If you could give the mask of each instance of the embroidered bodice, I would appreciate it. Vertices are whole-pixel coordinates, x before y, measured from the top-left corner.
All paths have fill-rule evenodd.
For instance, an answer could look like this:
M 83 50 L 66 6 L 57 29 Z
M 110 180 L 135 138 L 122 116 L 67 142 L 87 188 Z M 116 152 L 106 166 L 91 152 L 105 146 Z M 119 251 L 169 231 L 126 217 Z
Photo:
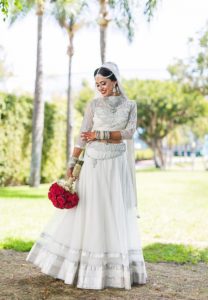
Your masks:
M 135 101 L 125 99 L 123 96 L 110 96 L 108 97 L 100 97 L 93 100 L 88 104 L 85 113 L 80 130 L 79 136 L 75 146 L 76 147 L 84 148 L 86 141 L 83 141 L 80 136 L 81 132 L 98 130 L 117 131 L 121 132 L 122 139 L 131 139 L 136 129 L 137 117 L 137 107 Z

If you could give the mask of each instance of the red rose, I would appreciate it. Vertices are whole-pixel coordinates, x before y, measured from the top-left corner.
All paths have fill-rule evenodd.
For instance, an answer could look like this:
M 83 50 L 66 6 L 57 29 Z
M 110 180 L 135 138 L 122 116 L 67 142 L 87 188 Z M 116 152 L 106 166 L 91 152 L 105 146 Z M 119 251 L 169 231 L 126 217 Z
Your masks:
M 59 186 L 56 182 L 50 186 L 48 194 L 48 198 L 50 199 L 54 206 L 61 209 L 65 208 L 69 209 L 75 207 L 78 203 L 79 199 L 77 194 L 75 193 L 73 194 L 68 191 L 66 191 L 63 187 Z

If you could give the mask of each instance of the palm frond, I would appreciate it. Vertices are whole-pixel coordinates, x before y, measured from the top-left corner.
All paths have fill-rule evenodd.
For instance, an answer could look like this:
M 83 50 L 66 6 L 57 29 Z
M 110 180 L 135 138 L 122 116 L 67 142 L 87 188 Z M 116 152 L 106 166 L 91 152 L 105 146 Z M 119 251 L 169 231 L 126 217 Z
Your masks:
M 108 0 L 108 3 L 110 8 L 113 13 L 114 16 L 113 20 L 120 29 L 124 31 L 127 35 L 128 39 L 130 42 L 133 40 L 135 25 L 136 25 L 136 21 L 139 17 L 139 15 L 140 11 L 144 9 L 144 13 L 147 17 L 147 18 L 149 22 L 153 16 L 153 15 L 158 3 L 161 0 Z M 139 10 L 140 6 L 142 8 Z
M 131 43 L 132 39 L 133 41 L 135 22 L 135 18 L 136 20 L 135 13 L 136 12 L 139 5 L 140 0 L 130 0 L 132 1 L 126 0 L 109 0 L 108 4 L 114 16 L 114 21 L 118 27 L 124 31 L 127 35 L 128 39 Z
M 76 31 L 83 26 L 84 18 L 82 16 L 87 6 L 87 1 L 82 0 L 78 1 L 68 0 L 69 1 L 59 0 L 52 0 L 53 4 L 54 4 L 52 10 L 51 14 L 53 15 L 58 22 L 60 26 L 66 29 L 74 32 Z
M 144 14 L 147 15 L 147 18 L 149 22 L 152 18 L 155 10 L 159 1 L 160 0 L 148 0 L 145 5 Z
M 36 1 L 34 0 L 27 0 L 29 1 L 23 0 L 25 1 L 21 1 L 21 7 L 19 7 L 15 5 L 11 6 L 9 13 L 9 24 L 10 26 L 14 24 L 17 20 L 20 20 L 30 13 L 31 10 L 36 7 Z

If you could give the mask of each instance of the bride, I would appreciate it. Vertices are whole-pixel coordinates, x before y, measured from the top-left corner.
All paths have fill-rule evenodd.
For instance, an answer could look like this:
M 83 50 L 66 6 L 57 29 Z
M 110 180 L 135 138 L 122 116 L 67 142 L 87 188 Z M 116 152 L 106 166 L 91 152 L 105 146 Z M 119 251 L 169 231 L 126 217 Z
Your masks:
M 136 129 L 137 117 L 137 111 L 136 102 L 128 99 L 123 91 L 120 80 L 118 68 L 116 64 L 108 62 L 95 70 L 94 75 L 96 85 L 99 95 L 88 104 L 81 127 L 79 136 L 74 148 L 73 153 L 68 165 L 67 176 L 71 178 L 74 165 L 81 152 L 85 147 L 84 161 L 77 184 L 77 192 L 79 196 L 79 202 L 77 207 L 70 209 L 57 210 L 49 221 L 30 251 L 26 259 L 41 268 L 41 272 L 62 280 L 67 284 L 75 284 L 78 288 L 91 289 L 101 289 L 108 287 L 131 289 L 132 284 L 145 284 L 147 278 L 137 219 L 137 206 L 133 143 L 133 135 Z

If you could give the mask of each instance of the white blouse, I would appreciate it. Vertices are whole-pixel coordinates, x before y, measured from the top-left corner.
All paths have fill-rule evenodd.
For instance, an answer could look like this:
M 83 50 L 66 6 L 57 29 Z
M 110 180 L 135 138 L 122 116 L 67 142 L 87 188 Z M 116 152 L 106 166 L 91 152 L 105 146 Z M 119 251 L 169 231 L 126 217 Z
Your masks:
M 120 131 L 122 139 L 131 139 L 136 129 L 137 121 L 137 107 L 136 102 L 132 100 L 128 100 L 122 96 L 111 96 L 107 97 L 100 97 L 93 100 L 88 104 L 86 109 L 82 123 L 77 141 L 74 147 L 85 148 L 86 142 L 81 139 L 81 133 L 83 132 L 99 130 L 114 131 Z

